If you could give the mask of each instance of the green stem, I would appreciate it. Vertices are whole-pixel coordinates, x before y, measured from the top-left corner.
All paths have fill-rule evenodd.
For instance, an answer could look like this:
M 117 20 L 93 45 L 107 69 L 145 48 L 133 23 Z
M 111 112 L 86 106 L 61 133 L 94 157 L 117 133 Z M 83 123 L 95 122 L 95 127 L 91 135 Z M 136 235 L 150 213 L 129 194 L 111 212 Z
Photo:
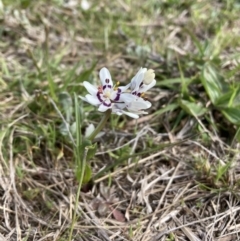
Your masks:
M 73 231 L 75 222 L 76 222 L 77 216 L 77 211 L 79 200 L 82 184 L 85 171 L 86 167 L 87 157 L 88 149 L 89 148 L 85 147 L 84 152 L 84 154 L 82 162 L 82 169 L 81 176 L 79 182 L 76 198 L 75 206 L 74 211 L 72 222 L 70 229 L 69 237 L 68 241 L 70 241 L 72 238 Z M 110 109 L 106 111 L 97 127 L 89 137 L 88 139 L 91 141 L 93 141 L 96 136 L 102 129 L 105 125 L 107 121 L 111 114 L 111 109 Z M 78 158 L 82 155 L 79 153 L 79 149 L 77 149 L 77 158 Z M 81 163 L 81 159 L 78 163 L 78 164 Z M 79 145 L 77 145 L 77 148 L 79 148 Z
M 86 147 L 85 146 L 84 153 L 84 154 L 82 162 L 83 162 L 82 165 L 82 170 L 81 175 L 78 186 L 76 198 L 74 210 L 74 212 L 71 225 L 70 230 L 69 238 L 68 241 L 70 241 L 72 240 L 72 236 L 75 223 L 76 223 L 77 215 L 77 210 L 79 202 L 80 194 L 83 180 L 86 167 L 88 148 Z
M 103 128 L 105 125 L 111 114 L 111 109 L 110 109 L 106 111 L 100 122 L 96 128 L 88 138 L 91 141 L 95 140 L 94 139 L 97 135 Z

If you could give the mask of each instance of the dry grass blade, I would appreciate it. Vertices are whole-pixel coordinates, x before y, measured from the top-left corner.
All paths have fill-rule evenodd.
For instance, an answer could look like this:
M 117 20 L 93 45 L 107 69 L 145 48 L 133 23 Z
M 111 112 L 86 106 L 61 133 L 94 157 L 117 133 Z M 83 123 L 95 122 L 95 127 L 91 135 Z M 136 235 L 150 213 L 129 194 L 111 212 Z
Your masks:
M 182 230 L 183 232 L 187 237 L 190 241 L 201 241 L 188 227 L 183 227 Z M 179 219 L 174 216 L 172 216 L 173 220 L 175 221 L 178 226 L 182 226 L 182 224 Z
M 148 233 L 148 231 L 149 233 L 153 222 L 156 217 L 155 217 L 157 212 L 162 204 L 163 201 L 165 196 L 171 185 L 173 180 L 174 180 L 174 176 L 175 177 L 178 170 L 180 166 L 180 162 L 175 169 L 173 174 L 166 187 L 162 195 L 160 200 L 159 201 L 156 209 L 152 216 L 147 228 L 147 231 L 143 236 L 141 240 L 143 240 L 141 241 L 145 240 Z

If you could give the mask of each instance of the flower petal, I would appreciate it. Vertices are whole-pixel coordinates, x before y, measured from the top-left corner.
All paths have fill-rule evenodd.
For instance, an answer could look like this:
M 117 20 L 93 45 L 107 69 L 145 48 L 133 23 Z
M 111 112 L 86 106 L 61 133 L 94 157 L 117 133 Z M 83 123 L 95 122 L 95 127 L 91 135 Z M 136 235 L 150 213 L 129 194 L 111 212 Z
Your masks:
M 108 69 L 104 67 L 104 68 L 101 69 L 99 73 L 100 79 L 103 87 L 104 86 L 109 85 L 113 86 L 112 78 L 111 77 L 110 73 Z
M 126 103 L 114 103 L 113 108 L 114 109 L 122 110 L 123 109 L 126 107 Z
M 135 119 L 138 119 L 139 118 L 139 114 L 138 116 L 137 114 L 125 111 L 122 111 L 122 113 L 127 115 Z
M 127 108 L 130 110 L 137 111 L 150 108 L 152 104 L 150 103 L 152 102 L 147 101 L 143 100 L 145 99 L 139 98 L 135 101 L 133 101 L 127 104 Z
M 122 102 L 128 103 L 133 101 L 137 99 L 138 97 L 130 93 L 122 93 L 120 97 L 119 101 Z
M 155 87 L 156 82 L 155 78 L 149 85 L 144 84 L 144 86 L 143 84 L 141 88 L 140 89 L 141 94 L 143 92 L 145 92 L 152 88 L 154 85 Z
M 131 83 L 127 84 L 129 85 L 123 86 L 119 86 L 118 88 L 122 91 L 120 92 L 125 92 L 131 85 Z
M 126 106 L 124 103 L 123 106 L 118 105 L 120 104 L 115 105 L 117 104 L 114 104 L 112 109 L 112 113 L 119 115 L 125 114 L 131 117 L 137 119 L 135 118 L 139 118 L 138 114 L 137 113 L 133 113 L 126 111 L 125 111 L 122 109 L 126 107 Z
M 95 86 L 90 83 L 86 81 L 84 81 L 83 84 L 84 86 L 91 95 L 96 95 L 98 91 L 98 90 Z
M 95 106 L 98 106 L 100 103 L 101 105 L 101 103 L 98 98 L 89 94 L 88 93 L 85 97 L 87 98 L 85 98 L 87 102 Z
M 107 111 L 107 110 L 112 108 L 112 106 L 110 106 L 104 105 L 103 103 L 99 106 L 98 111 L 103 112 Z
M 133 78 L 132 77 L 131 84 L 131 91 L 134 92 L 134 91 L 138 91 L 140 86 L 143 81 L 144 77 L 144 75 L 147 70 L 146 68 L 141 68 Z
M 81 96 L 77 96 L 84 101 L 88 102 L 88 101 L 85 97 Z
M 122 115 L 123 114 L 121 109 L 113 108 L 112 109 L 112 113 L 119 115 Z

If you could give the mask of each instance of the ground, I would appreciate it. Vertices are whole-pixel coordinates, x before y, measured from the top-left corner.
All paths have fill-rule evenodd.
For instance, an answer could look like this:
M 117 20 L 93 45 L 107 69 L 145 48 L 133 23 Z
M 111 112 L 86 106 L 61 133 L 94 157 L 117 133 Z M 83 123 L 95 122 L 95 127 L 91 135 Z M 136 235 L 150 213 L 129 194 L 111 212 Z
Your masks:
M 240 5 L 237 0 L 219 1 L 164 0 L 135 1 L 125 0 L 82 1 L 72 0 L 39 1 L 21 0 L 0 0 L 0 51 L 1 68 L 0 88 L 0 240 L 18 241 L 62 240 L 119 240 L 148 241 L 200 240 L 231 241 L 240 240 L 240 209 L 239 202 L 240 168 L 239 147 L 240 103 L 239 65 L 240 57 L 240 22 L 239 17 Z M 96 127 L 103 116 L 96 108 L 77 97 L 87 94 L 82 81 L 88 81 L 99 86 L 98 72 L 104 66 L 110 70 L 113 80 L 121 85 L 126 85 L 142 66 L 155 70 L 157 85 L 144 95 L 153 104 L 146 114 L 136 120 L 124 115 L 111 115 L 99 136 L 91 143 L 84 140 L 86 129 L 92 124 Z

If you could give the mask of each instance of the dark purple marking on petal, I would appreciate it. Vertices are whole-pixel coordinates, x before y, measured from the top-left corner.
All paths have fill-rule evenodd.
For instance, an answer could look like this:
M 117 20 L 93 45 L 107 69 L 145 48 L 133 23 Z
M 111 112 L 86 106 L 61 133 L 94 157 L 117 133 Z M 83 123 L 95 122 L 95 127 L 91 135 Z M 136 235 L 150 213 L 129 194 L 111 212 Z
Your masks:
M 103 99 L 101 98 L 101 94 L 98 90 L 97 95 L 97 96 L 100 102 L 103 102 Z
M 132 92 L 132 94 L 138 96 L 139 93 L 137 91 L 133 91 L 135 92 Z
M 118 93 L 117 93 L 115 98 L 114 101 L 118 101 L 120 99 L 120 95 L 122 94 Z
M 105 79 L 105 82 L 108 83 L 111 81 L 109 79 Z
M 106 102 L 103 102 L 103 105 L 109 107 L 113 104 L 111 103 L 107 104 Z
M 121 92 L 122 92 L 120 88 L 119 89 L 118 87 L 116 96 L 114 100 L 114 101 L 118 101 L 120 98 Z
M 141 97 L 141 93 L 137 93 L 137 96 L 140 97 Z
M 104 85 L 103 88 L 104 91 L 106 88 L 110 88 L 111 90 L 112 86 L 113 85 Z
M 143 83 L 142 81 L 141 84 L 140 83 L 139 87 L 142 87 Z

